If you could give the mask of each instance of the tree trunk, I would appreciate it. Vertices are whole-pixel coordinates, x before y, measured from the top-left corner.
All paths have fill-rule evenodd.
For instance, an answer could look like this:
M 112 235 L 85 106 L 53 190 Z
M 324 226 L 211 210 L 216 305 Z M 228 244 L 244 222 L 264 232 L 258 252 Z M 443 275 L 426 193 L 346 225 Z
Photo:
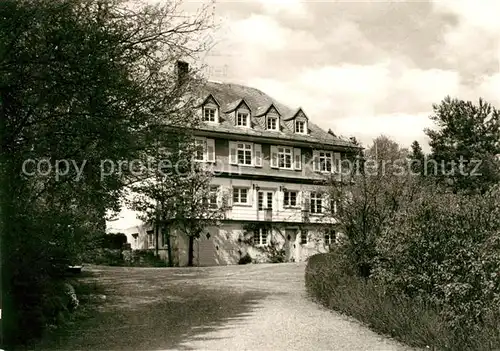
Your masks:
M 194 254 L 194 238 L 191 234 L 188 238 L 189 238 L 188 253 L 188 266 L 193 266 Z
M 155 224 L 155 240 L 156 238 L 155 247 L 155 255 L 158 256 L 159 254 L 159 227 L 161 227 L 157 224 L 159 223 Z
M 166 241 L 167 247 L 168 261 L 168 265 L 169 267 L 173 267 L 173 261 L 171 244 L 171 240 L 170 231 L 167 226 L 163 226 L 165 227 L 163 229 L 165 230 L 164 235 Z

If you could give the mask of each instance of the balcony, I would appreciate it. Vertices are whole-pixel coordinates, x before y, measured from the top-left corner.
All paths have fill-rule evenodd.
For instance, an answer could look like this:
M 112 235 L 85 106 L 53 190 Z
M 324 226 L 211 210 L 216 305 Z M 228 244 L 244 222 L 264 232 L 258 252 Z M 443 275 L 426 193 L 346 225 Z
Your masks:
M 234 206 L 227 210 L 224 217 L 224 220 L 240 220 L 249 221 L 272 222 L 304 223 L 314 223 L 323 217 L 312 215 L 309 210 L 302 210 L 298 208 L 289 209 L 291 208 L 276 210 L 278 209 L 266 209 L 258 210 L 249 206 Z

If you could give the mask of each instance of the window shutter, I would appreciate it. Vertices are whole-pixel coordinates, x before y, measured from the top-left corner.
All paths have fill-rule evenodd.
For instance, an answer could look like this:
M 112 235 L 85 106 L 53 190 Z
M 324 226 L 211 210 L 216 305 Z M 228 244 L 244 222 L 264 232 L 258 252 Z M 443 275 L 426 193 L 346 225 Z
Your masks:
M 253 206 L 253 198 L 255 195 L 255 189 L 254 191 L 253 187 L 249 187 L 247 191 L 247 204 L 251 206 Z
M 273 201 L 274 201 L 273 205 L 273 209 L 274 209 L 277 211 L 284 209 L 284 190 L 279 191 L 278 189 L 275 193 Z
M 303 210 L 309 211 L 310 209 L 310 192 L 308 191 L 303 191 L 302 193 L 302 197 L 303 201 L 302 202 L 302 206 Z
M 233 203 L 233 192 L 234 190 L 232 186 L 230 186 L 229 188 L 228 186 L 227 199 L 227 205 L 228 207 L 232 207 Z
M 324 194 L 321 194 L 322 209 L 321 210 L 322 213 L 329 213 L 331 208 L 330 197 L 331 196 L 327 193 L 322 193 Z
M 302 159 L 301 154 L 301 149 L 299 148 L 295 148 L 294 151 L 294 161 L 295 159 L 294 165 L 294 169 L 297 170 L 301 170 Z
M 215 162 L 215 140 L 213 139 L 207 139 L 206 142 L 206 148 L 207 146 L 206 155 L 206 160 L 209 162 Z
M 254 144 L 254 165 L 257 167 L 262 167 L 262 149 L 261 144 Z
M 334 164 L 335 172 L 337 173 L 341 173 L 341 158 L 340 153 L 334 153 Z
M 331 173 L 335 173 L 335 155 L 332 151 L 331 156 Z
M 278 168 L 278 150 L 277 146 L 273 146 L 273 144 L 270 149 L 271 149 L 271 159 L 270 166 L 273 168 Z
M 229 159 L 229 163 L 232 164 L 237 164 L 237 143 L 235 142 L 230 141 L 229 144 L 229 153 L 230 151 Z
M 320 171 L 319 160 L 319 152 L 317 150 L 313 150 L 313 156 L 312 160 L 313 164 L 313 170 L 316 172 Z

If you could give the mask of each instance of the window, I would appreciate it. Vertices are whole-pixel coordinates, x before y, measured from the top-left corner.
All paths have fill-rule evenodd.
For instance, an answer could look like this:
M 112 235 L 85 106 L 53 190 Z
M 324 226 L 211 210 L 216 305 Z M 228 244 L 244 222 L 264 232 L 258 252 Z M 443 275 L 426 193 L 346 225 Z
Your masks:
M 253 239 L 254 245 L 263 246 L 263 245 L 267 245 L 268 239 L 268 229 L 266 228 L 261 228 L 254 231 L 254 235 Z
M 310 212 L 313 213 L 321 213 L 322 211 L 322 201 L 321 194 L 316 192 L 317 193 L 311 193 L 310 202 Z
M 237 115 L 236 125 L 238 126 L 242 126 L 247 127 L 248 125 L 248 113 L 240 112 L 238 112 Z
M 331 231 L 330 233 L 325 234 L 324 239 L 324 241 L 325 245 L 329 246 L 334 243 L 336 235 L 335 236 L 335 231 Z
M 237 146 L 237 163 L 241 165 L 251 165 L 252 163 L 252 144 L 238 143 Z
M 331 172 L 332 168 L 332 153 L 330 152 L 320 152 L 319 155 L 319 165 L 320 169 L 318 169 L 322 172 Z
M 267 120 L 267 129 L 270 130 L 278 130 L 277 125 L 277 118 L 275 117 L 268 117 Z
M 233 188 L 233 203 L 236 204 L 248 204 L 248 188 Z
M 278 166 L 279 168 L 290 169 L 292 168 L 292 148 L 282 147 L 278 147 Z
M 214 122 L 217 120 L 215 119 L 216 113 L 216 109 L 214 108 L 204 107 L 203 112 L 203 120 L 209 122 Z
M 200 161 L 204 161 L 205 157 L 205 145 L 206 143 L 204 139 L 195 139 L 195 144 L 196 148 L 195 155 L 195 160 Z
M 194 157 L 196 161 L 204 162 L 215 162 L 215 139 L 197 138 L 195 140 L 195 155 Z
M 337 201 L 335 200 L 330 200 L 330 210 L 332 214 L 337 214 Z
M 271 209 L 272 209 L 273 197 L 273 192 L 269 191 L 259 191 L 258 194 L 258 210 Z
M 305 134 L 305 121 L 295 121 L 295 133 L 304 134 Z
M 210 186 L 207 200 L 207 204 L 208 208 L 213 209 L 214 209 L 218 207 L 217 202 L 217 198 L 219 186 Z
M 134 247 L 137 248 L 138 244 L 138 239 L 139 233 L 134 233 L 132 234 L 134 245 Z
M 300 235 L 300 243 L 303 244 L 307 244 L 308 240 L 308 231 L 304 229 L 302 229 Z
M 153 248 L 155 247 L 154 242 L 154 231 L 152 230 L 148 231 L 147 230 L 148 247 L 149 248 Z
M 287 207 L 293 207 L 297 206 L 297 191 L 284 191 L 284 206 Z

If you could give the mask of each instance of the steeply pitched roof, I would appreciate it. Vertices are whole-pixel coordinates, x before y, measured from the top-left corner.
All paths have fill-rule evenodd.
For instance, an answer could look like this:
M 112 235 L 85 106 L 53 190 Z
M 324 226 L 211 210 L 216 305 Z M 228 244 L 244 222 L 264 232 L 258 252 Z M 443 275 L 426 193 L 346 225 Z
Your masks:
M 266 137 L 293 140 L 332 145 L 345 146 L 354 146 L 351 142 L 332 135 L 320 128 L 309 119 L 308 123 L 309 135 L 295 134 L 286 123 L 286 121 L 292 119 L 301 109 L 292 109 L 285 105 L 275 100 L 268 95 L 257 89 L 250 87 L 237 84 L 207 81 L 203 86 L 200 93 L 200 100 L 202 101 L 211 93 L 223 107 L 220 112 L 221 122 L 219 125 L 206 125 L 201 128 L 205 130 L 215 131 L 219 130 L 222 132 L 249 135 L 262 136 Z M 251 114 L 253 129 L 243 129 L 234 125 L 228 117 L 225 111 L 233 111 L 244 101 L 251 110 Z M 258 115 L 262 115 L 262 111 L 267 110 L 273 104 L 281 115 L 281 132 L 267 130 L 254 120 Z
M 301 111 L 302 113 L 306 119 L 306 120 L 310 120 L 309 119 L 303 110 L 302 107 L 299 107 L 293 114 L 285 119 L 286 120 L 294 119 L 294 118 L 298 116 Z
M 275 103 L 272 103 L 267 106 L 262 106 L 257 109 L 255 113 L 256 118 L 257 117 L 262 116 L 268 113 L 270 109 L 274 107 L 279 115 L 281 115 L 280 111 L 279 110 L 274 104 Z
M 243 97 L 237 100 L 226 104 L 224 108 L 223 107 L 223 112 L 228 113 L 230 113 L 237 109 L 240 105 L 245 104 L 251 110 L 252 110 L 251 105 L 250 107 Z
M 198 102 L 197 107 L 202 107 L 200 106 L 204 105 L 211 97 L 219 107 L 221 107 L 220 103 L 218 101 L 212 94 L 208 94 L 203 100 L 199 100 L 199 104 Z

